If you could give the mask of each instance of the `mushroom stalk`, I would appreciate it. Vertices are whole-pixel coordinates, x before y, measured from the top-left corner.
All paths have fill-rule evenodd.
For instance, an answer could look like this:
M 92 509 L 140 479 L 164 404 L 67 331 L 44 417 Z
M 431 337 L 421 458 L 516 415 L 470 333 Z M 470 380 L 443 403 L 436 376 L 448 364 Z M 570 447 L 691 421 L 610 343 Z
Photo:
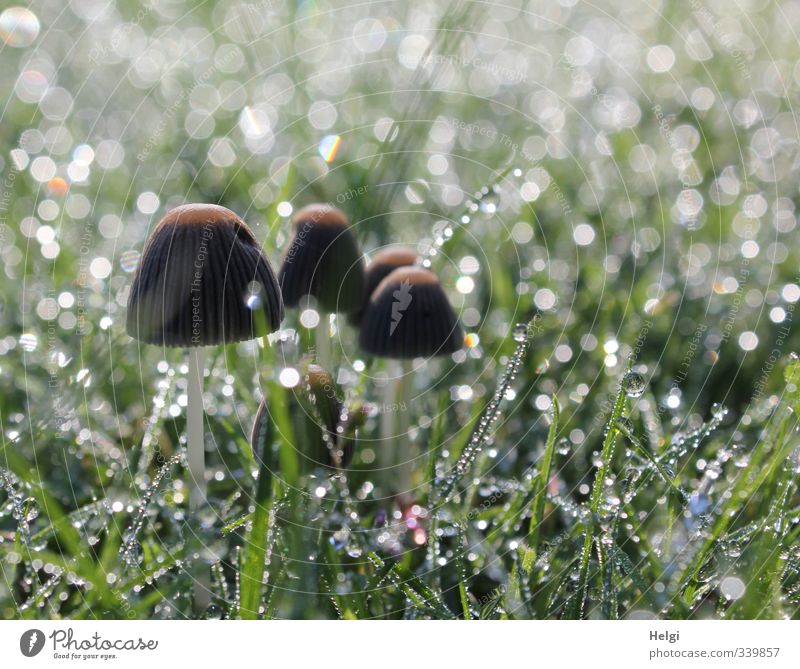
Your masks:
M 415 456 L 416 456 L 410 432 L 411 424 L 411 412 L 413 369 L 413 362 L 409 360 L 403 360 L 400 365 L 398 383 L 398 390 L 399 400 L 397 405 L 398 419 L 398 428 L 397 432 L 401 447 L 395 447 L 395 451 L 398 462 L 398 488 L 400 492 L 410 492 L 411 486 L 411 478 Z
M 189 473 L 189 507 L 192 512 L 197 511 L 204 504 L 206 496 L 204 432 L 203 378 L 206 354 L 206 348 L 200 346 L 189 349 L 188 395 L 187 418 L 187 457 Z
M 398 408 L 396 402 L 397 383 L 392 378 L 387 378 L 385 385 L 382 390 L 383 400 L 380 417 L 380 440 L 378 456 L 378 463 L 384 471 L 384 476 L 390 480 L 395 475 L 391 471 L 396 462 L 395 443 L 396 413 Z
M 203 384 L 206 355 L 206 347 L 199 346 L 189 349 L 188 395 L 187 412 L 187 457 L 189 472 L 189 506 L 191 517 L 197 520 L 199 511 L 205 506 L 207 487 L 205 477 L 205 451 L 204 426 Z M 192 570 L 193 586 L 193 604 L 195 611 L 201 613 L 207 610 L 211 602 L 210 585 L 210 575 L 202 558 L 203 548 L 201 534 L 198 530 L 191 543 L 195 544 L 201 556 Z
M 329 314 L 321 311 L 319 314 L 319 320 L 315 329 L 315 341 L 317 364 L 325 369 L 331 369 L 331 355 L 330 324 Z

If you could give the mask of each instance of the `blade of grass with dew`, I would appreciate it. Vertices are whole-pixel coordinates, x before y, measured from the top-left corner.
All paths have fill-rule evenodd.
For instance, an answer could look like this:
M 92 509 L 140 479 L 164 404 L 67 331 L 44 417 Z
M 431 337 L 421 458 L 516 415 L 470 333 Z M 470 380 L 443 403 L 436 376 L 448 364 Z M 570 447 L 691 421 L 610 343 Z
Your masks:
M 386 613 L 386 608 L 389 603 L 389 597 L 386 588 L 380 589 L 381 584 L 385 581 L 391 581 L 390 573 L 393 566 L 391 563 L 386 563 L 379 568 L 375 563 L 369 562 L 376 572 L 369 577 L 364 589 L 366 594 L 367 606 L 370 613 L 370 618 L 383 618 Z
M 786 521 L 788 507 L 793 492 L 797 489 L 796 472 L 800 448 L 797 442 L 797 421 L 792 425 L 790 420 L 790 426 L 786 433 L 791 448 L 789 457 L 781 462 L 774 460 L 771 466 L 772 474 L 765 484 L 762 499 L 771 501 L 759 529 L 755 534 L 750 549 L 755 556 L 746 579 L 746 595 L 733 602 L 726 617 L 744 619 L 781 618 L 780 584 L 782 553 L 789 548 L 787 538 L 791 524 Z M 784 372 L 786 386 L 784 392 L 788 407 L 794 415 L 800 403 L 800 361 L 791 358 Z
M 583 548 L 581 552 L 579 573 L 577 589 L 571 602 L 567 609 L 567 618 L 577 618 L 583 616 L 585 600 L 587 592 L 589 575 L 589 564 L 592 545 L 595 539 L 594 528 L 595 519 L 600 509 L 604 481 L 613 456 L 618 434 L 618 422 L 623 413 L 626 401 L 624 391 L 621 384 L 617 391 L 610 417 L 606 425 L 606 433 L 600 457 L 600 465 L 596 473 L 590 501 L 590 509 L 589 526 L 585 528 Z
M 40 616 L 39 609 L 43 609 L 47 601 L 53 594 L 57 587 L 61 584 L 64 573 L 63 571 L 56 571 L 49 579 L 39 586 L 29 598 L 17 607 L 17 613 L 20 618 L 25 619 L 34 619 Z
M 763 434 L 756 444 L 751 454 L 748 468 L 742 470 L 730 487 L 730 493 L 717 510 L 716 518 L 697 551 L 677 579 L 678 587 L 687 605 L 691 605 L 695 595 L 697 580 L 701 570 L 711 556 L 718 540 L 723 537 L 737 516 L 737 512 L 767 480 L 776 464 L 788 456 L 792 448 L 792 442 L 786 439 L 790 424 L 797 416 L 785 397 L 778 403 L 768 421 Z
M 397 563 L 393 563 L 388 571 L 387 576 L 408 598 L 416 608 L 425 613 L 434 615 L 438 619 L 452 620 L 456 617 L 441 600 L 438 594 L 429 589 L 419 578 Z M 386 564 L 376 553 L 370 552 L 367 557 L 379 570 Z
M 601 577 L 601 595 L 600 608 L 603 618 L 607 620 L 615 620 L 619 619 L 619 613 L 617 593 L 615 586 L 615 563 L 607 556 L 606 541 L 613 541 L 614 536 L 614 532 L 610 531 L 608 537 L 604 542 L 596 541 L 595 546 L 598 563 L 598 567 Z
M 513 556 L 514 560 L 509 578 L 509 586 L 506 590 L 505 597 L 505 606 L 506 616 L 510 619 L 520 619 L 519 611 L 523 611 L 526 619 L 536 619 L 536 613 L 532 606 L 532 595 L 529 586 L 526 570 L 523 563 L 524 557 L 522 551 L 516 550 Z
M 268 536 L 274 465 L 273 452 L 273 434 L 274 428 L 271 415 L 267 410 L 264 416 L 265 425 L 261 431 L 261 443 L 253 445 L 260 455 L 260 463 L 254 501 L 255 509 L 250 529 L 246 536 L 246 542 L 241 560 L 239 616 L 243 619 L 258 619 L 259 610 L 264 582 L 266 551 Z
M 448 392 L 440 392 L 438 398 L 438 403 L 427 440 L 428 444 L 428 455 L 425 466 L 424 480 L 428 482 L 428 487 L 426 493 L 426 503 L 430 505 L 434 501 L 435 491 L 435 482 L 441 461 L 441 454 L 446 440 L 445 428 L 448 417 L 449 397 Z
M 506 365 L 492 398 L 487 404 L 478 421 L 476 428 L 472 433 L 466 446 L 459 456 L 453 468 L 453 472 L 445 481 L 439 494 L 438 499 L 444 502 L 448 501 L 459 482 L 467 472 L 477 456 L 481 451 L 493 425 L 501 415 L 501 406 L 508 390 L 515 379 L 520 369 L 531 342 L 528 331 L 529 324 L 516 325 L 514 337 L 517 342 L 516 349 Z
M 483 607 L 480 612 L 480 620 L 488 620 L 493 619 L 504 597 L 504 593 L 502 591 L 498 591 Z
M 652 587 L 636 567 L 625 552 L 619 548 L 615 541 L 608 549 L 609 556 L 615 562 L 621 573 L 629 577 L 634 585 L 640 592 L 642 597 L 657 611 L 662 607 L 654 597 Z
M 636 569 L 637 576 L 642 582 L 646 582 L 645 571 L 652 584 L 662 580 L 666 571 L 665 567 L 659 556 L 667 553 L 656 551 L 651 544 L 647 531 L 643 528 L 631 503 L 635 495 L 628 492 L 637 484 L 632 484 L 622 495 L 623 509 L 627 517 L 628 532 L 631 539 L 640 549 L 640 562 L 635 566 L 629 559 L 630 568 Z M 681 619 L 688 619 L 688 611 L 681 600 L 678 598 L 671 601 L 671 605 L 680 612 Z M 650 477 L 654 476 L 653 470 L 646 470 L 637 482 L 643 487 L 647 487 Z M 613 545 L 618 550 L 623 552 L 624 557 L 628 558 L 617 536 Z M 617 561 L 617 568 L 626 573 L 630 570 L 622 568 L 622 558 Z
M 104 574 L 99 573 L 77 530 L 67 519 L 67 515 L 61 506 L 45 487 L 36 468 L 30 467 L 16 451 L 4 438 L 0 455 L 4 460 L 3 465 L 16 476 L 30 486 L 30 493 L 47 519 L 54 534 L 59 554 L 71 556 L 72 560 L 59 560 L 58 564 L 63 568 L 76 573 L 92 583 L 93 589 L 87 594 L 88 598 L 110 607 L 113 603 Z
M 458 525 L 457 529 L 456 542 L 457 549 L 454 552 L 453 562 L 455 567 L 458 584 L 459 597 L 462 609 L 462 614 L 465 620 L 469 620 L 472 618 L 469 604 L 466 568 L 464 560 L 464 555 L 466 539 L 463 525 Z
M 533 559 L 535 559 L 537 552 L 542 523 L 544 522 L 544 512 L 546 496 L 555 449 L 559 424 L 560 409 L 557 397 L 552 395 L 552 411 L 551 422 L 538 475 L 534 479 L 533 492 L 534 496 L 528 533 L 528 546 L 533 552 Z
M 676 499 L 684 506 L 688 503 L 689 495 L 682 489 L 675 484 L 673 478 L 660 461 L 650 453 L 648 449 L 644 446 L 638 438 L 623 421 L 619 421 L 617 428 L 621 434 L 622 434 L 641 456 L 645 458 L 654 468 Z

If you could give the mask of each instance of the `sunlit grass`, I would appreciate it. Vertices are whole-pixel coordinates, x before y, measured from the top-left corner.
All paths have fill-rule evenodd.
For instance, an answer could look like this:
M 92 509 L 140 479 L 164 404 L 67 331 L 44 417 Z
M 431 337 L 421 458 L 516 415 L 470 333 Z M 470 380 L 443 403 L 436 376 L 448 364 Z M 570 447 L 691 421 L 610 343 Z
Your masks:
M 313 2 L 200 8 L 180 17 L 144 4 L 91 18 L 77 8 L 62 25 L 34 5 L 20 32 L 3 35 L 0 230 L 4 277 L 0 308 L 0 618 L 36 618 L 791 618 L 800 607 L 800 442 L 797 429 L 800 377 L 793 317 L 800 294 L 796 237 L 797 135 L 791 105 L 800 53 L 782 12 L 768 3 L 745 16 L 737 7 L 696 10 L 663 2 L 662 14 L 617 2 L 615 19 L 584 6 L 523 9 L 456 2 L 343 8 Z M 303 307 L 289 311 L 279 334 L 210 350 L 205 387 L 207 506 L 196 514 L 189 509 L 186 461 L 187 362 L 183 351 L 141 346 L 124 332 L 128 292 L 145 240 L 165 211 L 185 202 L 219 203 L 243 216 L 276 270 L 291 234 L 290 217 L 309 202 L 328 202 L 344 210 L 366 255 L 389 243 L 409 245 L 438 277 L 465 330 L 465 347 L 453 356 L 416 361 L 407 404 L 393 387 L 395 363 L 364 355 L 353 323 L 338 315 L 331 334 L 333 379 L 352 419 L 346 436 L 359 438 L 353 459 L 343 472 L 311 468 L 292 379 L 317 355 L 314 328 L 304 325 Z M 410 472 L 409 489 L 396 496 L 397 469 L 385 467 L 385 449 Z M 198 572 L 212 590 L 209 609 L 192 606 Z M 262 398 L 267 418 L 258 444 L 249 439 Z M 764 26 L 773 37 L 768 50 L 751 26 Z M 384 437 L 389 423 L 408 425 L 408 432 Z

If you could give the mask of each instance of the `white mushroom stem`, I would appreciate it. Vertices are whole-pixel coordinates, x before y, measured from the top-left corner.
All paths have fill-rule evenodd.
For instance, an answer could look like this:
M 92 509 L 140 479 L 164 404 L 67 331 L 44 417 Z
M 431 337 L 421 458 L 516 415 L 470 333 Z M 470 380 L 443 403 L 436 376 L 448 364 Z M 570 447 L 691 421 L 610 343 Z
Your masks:
M 405 493 L 411 490 L 411 477 L 414 460 L 414 452 L 410 436 L 413 366 L 411 361 L 393 362 L 386 383 L 383 389 L 383 404 L 381 408 L 380 427 L 381 440 L 379 446 L 378 461 L 394 493 Z
M 206 347 L 191 347 L 189 353 L 187 424 L 187 457 L 189 473 L 189 503 L 190 515 L 193 520 L 198 520 L 200 510 L 205 507 L 207 487 L 205 477 L 205 454 L 203 394 Z M 194 563 L 196 567 L 192 570 L 193 584 L 193 602 L 195 611 L 202 613 L 207 610 L 211 602 L 210 581 L 210 572 L 202 560 L 203 545 L 200 533 L 196 532 L 195 540 L 190 543 L 199 544 L 198 551 L 202 556 Z
M 397 404 L 398 424 L 397 434 L 398 438 L 395 446 L 396 460 L 398 467 L 398 492 L 410 493 L 412 485 L 411 477 L 416 453 L 410 433 L 411 421 L 412 384 L 414 371 L 412 361 L 406 359 L 400 364 L 398 373 L 399 399 Z
M 327 371 L 333 373 L 330 368 L 331 358 L 330 315 L 324 312 L 319 312 L 319 320 L 316 326 L 315 333 L 315 343 L 317 363 Z
M 398 385 L 395 379 L 391 378 L 392 374 L 387 374 L 387 378 L 382 391 L 382 403 L 380 417 L 380 441 L 378 447 L 378 463 L 387 479 L 393 478 L 395 473 L 390 470 L 396 465 L 396 448 L 395 437 L 396 433 L 397 389 Z
M 189 349 L 188 393 L 187 420 L 187 441 L 189 477 L 189 507 L 191 511 L 196 511 L 204 505 L 206 497 L 204 432 L 203 378 L 206 354 L 205 347 L 194 347 Z

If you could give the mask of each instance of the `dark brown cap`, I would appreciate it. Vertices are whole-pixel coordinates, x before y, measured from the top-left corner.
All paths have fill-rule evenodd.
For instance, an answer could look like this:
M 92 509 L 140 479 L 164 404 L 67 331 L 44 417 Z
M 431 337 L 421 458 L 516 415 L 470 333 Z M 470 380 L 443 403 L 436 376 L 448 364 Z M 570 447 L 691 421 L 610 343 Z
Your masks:
M 420 267 L 400 267 L 384 278 L 372 294 L 363 317 L 360 334 L 360 347 L 368 353 L 382 357 L 403 359 L 451 354 L 462 347 L 463 334 L 455 314 L 436 276 L 428 270 Z
M 149 344 L 184 347 L 211 345 L 247 340 L 273 331 L 279 327 L 283 314 L 281 295 L 275 276 L 252 231 L 235 213 L 221 206 L 204 204 L 188 204 L 170 210 L 158 224 L 148 240 L 131 286 L 128 302 L 127 331 L 133 337 Z
M 302 471 L 310 472 L 321 466 L 333 470 L 347 467 L 352 459 L 356 446 L 355 431 L 357 427 L 339 397 L 339 390 L 329 372 L 314 364 L 307 364 L 302 382 L 290 391 L 288 407 Z M 254 423 L 250 442 L 255 455 L 262 452 L 260 441 L 264 438 L 266 423 L 269 419 L 267 403 L 265 399 L 260 405 Z
M 344 213 L 328 204 L 313 204 L 300 209 L 292 219 L 294 234 L 285 254 L 279 277 L 284 303 L 287 307 L 296 307 L 304 296 L 313 296 L 317 300 L 321 310 L 328 313 L 348 313 L 360 308 L 364 294 L 364 264 L 357 240 Z
M 351 315 L 350 319 L 353 324 L 358 325 L 362 318 L 370 297 L 383 279 L 396 268 L 415 265 L 418 257 L 416 252 L 408 247 L 398 246 L 392 246 L 383 249 L 374 255 L 367 267 L 365 274 L 365 298 L 362 308 Z

